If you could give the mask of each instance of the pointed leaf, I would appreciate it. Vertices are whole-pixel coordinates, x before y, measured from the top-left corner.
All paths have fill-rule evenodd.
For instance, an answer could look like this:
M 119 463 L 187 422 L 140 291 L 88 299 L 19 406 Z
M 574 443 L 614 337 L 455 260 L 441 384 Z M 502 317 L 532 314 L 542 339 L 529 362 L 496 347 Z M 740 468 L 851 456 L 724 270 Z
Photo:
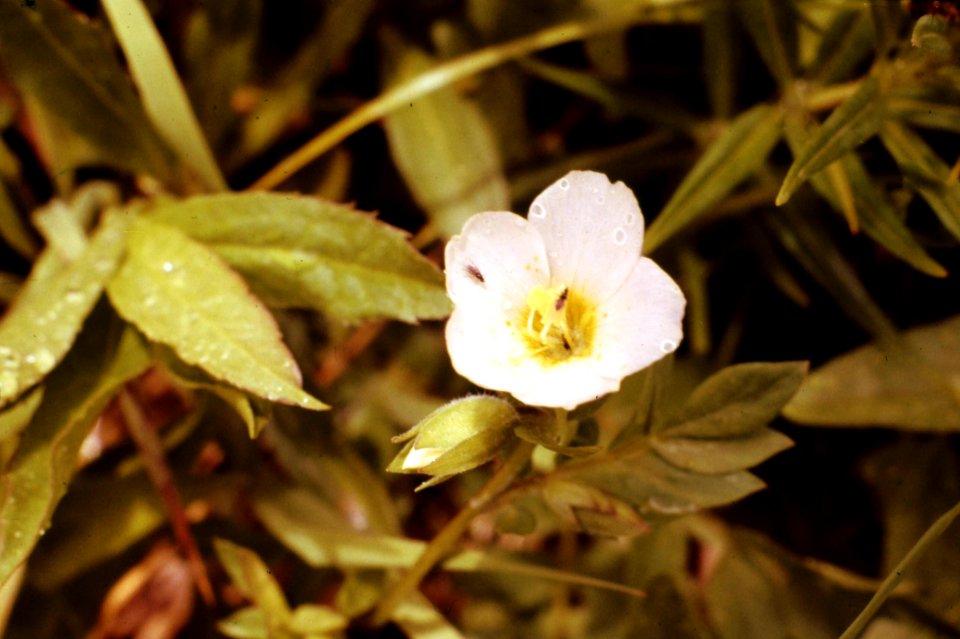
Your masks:
M 928 146 L 921 137 L 908 128 L 894 121 L 887 121 L 881 130 L 881 139 L 901 169 L 908 183 L 915 188 L 926 201 L 943 224 L 956 238 L 960 239 L 960 182 L 947 183 L 951 168 Z
M 100 297 L 106 282 L 116 268 L 122 254 L 128 222 L 122 215 L 108 215 L 91 239 L 82 254 L 74 261 L 64 264 L 52 249 L 47 249 L 39 259 L 27 283 L 20 292 L 18 299 L 0 322 L 0 406 L 6 405 L 46 376 L 66 355 L 92 308 Z
M 779 432 L 766 428 L 761 428 L 752 434 L 738 437 L 722 438 L 705 438 L 687 437 L 654 438 L 651 443 L 652 448 L 662 457 L 675 466 L 703 474 L 724 474 L 746 469 L 752 467 L 793 446 L 792 440 Z
M 947 271 L 930 257 L 909 231 L 887 196 L 872 178 L 855 152 L 850 152 L 828 167 L 833 172 L 825 171 L 811 176 L 810 181 L 815 190 L 830 203 L 837 212 L 844 212 L 845 205 L 841 197 L 837 178 L 844 179 L 854 201 L 856 219 L 866 234 L 915 268 L 934 277 L 944 277 Z M 817 128 L 813 123 L 790 118 L 785 122 L 785 133 L 792 152 L 796 154 L 816 132 Z
M 819 84 L 827 85 L 847 79 L 863 61 L 867 54 L 871 52 L 873 41 L 873 31 L 869 13 L 860 8 L 850 9 L 840 8 L 835 14 L 818 42 L 816 58 L 809 66 Z
M 111 44 L 100 29 L 78 17 L 62 2 L 52 0 L 43 2 L 0 2 L 0 57 L 19 90 L 39 100 L 44 107 L 95 148 L 101 161 L 132 171 L 153 171 L 161 178 L 169 173 L 169 152 L 149 122 L 126 75 L 119 65 Z
M 750 0 L 734 5 L 740 10 L 740 14 L 763 60 L 773 76 L 782 85 L 786 85 L 793 79 L 797 65 L 797 49 L 799 17 L 791 0 Z
M 346 628 L 348 621 L 344 615 L 330 607 L 312 604 L 303 604 L 294 609 L 288 626 L 291 631 L 309 637 L 338 633 Z
M 259 301 L 251 295 L 240 278 L 212 252 L 171 227 L 139 219 L 130 232 L 127 258 L 108 287 L 110 298 L 120 315 L 135 325 L 150 339 L 171 346 L 185 362 L 201 368 L 211 375 L 263 398 L 315 410 L 325 409 L 325 405 L 302 390 L 300 373 L 292 356 L 283 344 L 274 319 Z
M 270 571 L 257 554 L 250 550 L 226 540 L 217 538 L 213 542 L 216 553 L 234 585 L 264 613 L 268 628 L 283 627 L 290 618 L 291 612 L 283 592 L 272 576 Z
M 226 185 L 193 111 L 169 54 L 142 0 L 102 0 L 102 5 L 122 48 L 150 119 L 167 144 L 178 153 L 180 160 L 194 171 L 209 190 L 226 190 Z
M 444 317 L 451 311 L 441 273 L 409 245 L 401 232 L 349 207 L 311 198 L 284 194 L 250 193 L 200 197 L 160 204 L 154 208 L 155 219 L 176 227 L 193 238 L 211 247 L 245 277 L 256 294 L 267 302 L 275 305 L 312 308 L 344 320 L 390 316 L 410 323 L 422 318 L 434 319 Z
M 226 618 L 217 623 L 217 629 L 226 636 L 235 639 L 272 639 L 266 617 L 262 610 L 254 606 L 250 606 L 236 611 Z
M 416 200 L 425 210 L 441 236 L 450 237 L 459 232 L 467 219 L 476 212 L 509 210 L 509 194 L 494 136 L 483 115 L 472 101 L 448 87 L 439 89 L 386 116 L 384 125 L 393 158 Z M 387 54 L 390 67 L 389 85 L 397 85 L 430 69 L 435 64 L 425 53 L 393 37 L 387 39 Z
M 691 224 L 764 164 L 766 157 L 779 140 L 782 116 L 779 110 L 766 105 L 759 105 L 738 116 L 710 146 L 683 180 L 669 201 L 647 231 L 644 243 L 644 251 L 649 254 L 675 234 Z
M 778 206 L 787 202 L 792 195 L 807 179 L 861 144 L 876 133 L 887 116 L 884 99 L 878 79 L 871 76 L 864 80 L 853 95 L 831 113 L 817 134 L 811 138 L 797 155 L 786 176 L 776 200 Z
M 752 435 L 775 418 L 800 386 L 807 372 L 807 362 L 784 362 L 780 363 L 748 363 L 727 367 L 711 377 L 697 387 L 667 427 L 659 429 L 657 434 L 664 438 L 732 438 Z
M 822 426 L 855 427 L 885 426 L 918 431 L 960 431 L 960 317 L 954 317 L 944 321 L 904 332 L 900 342 L 891 347 L 882 348 L 875 344 L 868 345 L 836 358 L 813 372 L 784 410 L 785 417 L 800 423 Z
M 103 313 L 97 326 L 83 334 L 75 348 L 52 376 L 49 383 L 56 392 L 48 393 L 22 435 L 17 451 L 0 479 L 0 557 L 0 585 L 27 557 L 48 525 L 53 511 L 65 492 L 76 465 L 77 455 L 91 425 L 120 385 L 144 371 L 149 363 L 145 348 L 132 331 L 125 331 L 118 344 L 109 328 L 110 316 Z

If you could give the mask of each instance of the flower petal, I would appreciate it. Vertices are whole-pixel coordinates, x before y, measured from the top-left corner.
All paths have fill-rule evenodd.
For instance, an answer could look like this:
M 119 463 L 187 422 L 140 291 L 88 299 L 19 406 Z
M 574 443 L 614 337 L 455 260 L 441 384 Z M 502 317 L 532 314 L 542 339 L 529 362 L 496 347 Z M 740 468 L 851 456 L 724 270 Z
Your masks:
M 595 337 L 594 352 L 598 355 L 597 365 L 605 375 L 623 377 L 644 368 L 675 350 L 682 339 L 682 320 L 686 303 L 683 293 L 671 277 L 649 258 L 641 258 L 621 288 L 602 304 Z
M 462 376 L 480 386 L 491 390 L 506 391 L 527 405 L 572 408 L 618 389 L 622 375 L 607 376 L 595 360 L 583 358 L 547 365 L 532 356 L 513 326 L 508 325 L 502 312 L 492 312 L 487 318 L 475 313 L 465 313 L 458 307 L 448 321 L 446 329 L 447 346 L 454 369 Z
M 508 309 L 516 308 L 525 303 L 527 295 L 536 285 L 545 283 L 548 278 L 548 266 L 543 240 L 533 226 L 520 216 L 507 212 L 488 212 L 473 216 L 466 223 L 461 233 L 448 242 L 445 252 L 445 268 L 448 293 L 456 306 L 478 310 L 495 306 L 502 316 Z
M 543 366 L 532 360 L 527 360 L 520 366 L 515 366 L 511 372 L 509 381 L 504 378 L 504 385 L 510 384 L 508 390 L 515 398 L 527 405 L 549 407 L 558 407 L 570 410 L 619 389 L 622 375 L 607 376 L 593 358 L 570 359 L 572 360 L 550 366 Z
M 448 352 L 453 366 L 457 373 L 483 388 L 512 392 L 511 384 L 517 368 L 517 362 L 527 357 L 525 346 L 509 321 L 509 317 L 495 301 L 488 305 L 456 306 L 447 323 L 445 332 Z
M 532 202 L 528 215 L 531 224 L 542 235 L 550 266 L 551 284 L 570 286 L 603 300 L 618 289 L 632 271 L 641 254 L 644 229 L 644 220 L 638 203 L 632 191 L 620 181 L 612 185 L 604 174 L 590 171 L 573 171 L 547 188 Z

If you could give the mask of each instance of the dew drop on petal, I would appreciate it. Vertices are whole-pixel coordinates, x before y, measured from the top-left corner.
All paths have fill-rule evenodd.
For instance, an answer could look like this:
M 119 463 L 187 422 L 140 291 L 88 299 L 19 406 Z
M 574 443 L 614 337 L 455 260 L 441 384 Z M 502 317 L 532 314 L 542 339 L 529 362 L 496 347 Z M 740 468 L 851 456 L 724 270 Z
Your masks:
M 174 271 L 175 267 L 173 263 L 169 261 L 165 261 L 162 266 L 162 270 L 166 273 L 170 273 Z
M 613 236 L 613 240 L 616 245 L 621 245 L 625 244 L 627 237 L 626 231 L 621 227 L 615 229 Z
M 628 227 L 632 227 L 636 221 L 636 215 L 632 212 L 626 214 L 624 222 Z
M 677 344 L 675 341 L 667 339 L 662 341 L 660 347 L 663 353 L 672 353 L 677 348 Z
M 533 204 L 530 210 L 530 216 L 536 218 L 544 218 L 546 215 L 546 209 L 541 204 L 537 203 Z
M 602 194 L 597 196 L 596 201 L 597 204 L 601 205 L 605 202 L 605 198 Z
M 564 178 L 559 181 L 558 185 L 561 190 L 568 190 L 570 186 L 570 185 L 569 181 L 565 178 Z

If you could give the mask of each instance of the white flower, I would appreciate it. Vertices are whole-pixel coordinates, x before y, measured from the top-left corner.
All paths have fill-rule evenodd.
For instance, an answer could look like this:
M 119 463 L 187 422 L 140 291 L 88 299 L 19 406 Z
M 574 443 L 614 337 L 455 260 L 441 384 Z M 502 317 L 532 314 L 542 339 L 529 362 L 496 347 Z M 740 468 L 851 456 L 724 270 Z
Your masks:
M 455 370 L 481 387 L 508 392 L 527 405 L 572 408 L 619 389 L 622 379 L 674 351 L 682 338 L 682 319 L 686 301 L 676 282 L 651 260 L 641 256 L 644 222 L 636 197 L 621 181 L 613 185 L 604 174 L 575 170 L 546 189 L 532 203 L 527 220 L 511 212 L 485 212 L 469 218 L 461 233 L 450 240 L 445 252 L 447 289 L 455 307 L 446 328 L 447 347 Z

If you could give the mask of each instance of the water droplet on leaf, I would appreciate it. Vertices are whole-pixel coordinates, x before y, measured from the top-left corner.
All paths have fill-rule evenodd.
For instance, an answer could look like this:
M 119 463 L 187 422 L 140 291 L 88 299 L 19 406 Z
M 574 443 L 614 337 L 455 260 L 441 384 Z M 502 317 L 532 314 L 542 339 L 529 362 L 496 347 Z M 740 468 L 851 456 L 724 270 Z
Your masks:
M 162 270 L 166 273 L 170 273 L 174 271 L 175 267 L 175 266 L 172 262 L 168 261 L 165 261 L 162 266 Z

